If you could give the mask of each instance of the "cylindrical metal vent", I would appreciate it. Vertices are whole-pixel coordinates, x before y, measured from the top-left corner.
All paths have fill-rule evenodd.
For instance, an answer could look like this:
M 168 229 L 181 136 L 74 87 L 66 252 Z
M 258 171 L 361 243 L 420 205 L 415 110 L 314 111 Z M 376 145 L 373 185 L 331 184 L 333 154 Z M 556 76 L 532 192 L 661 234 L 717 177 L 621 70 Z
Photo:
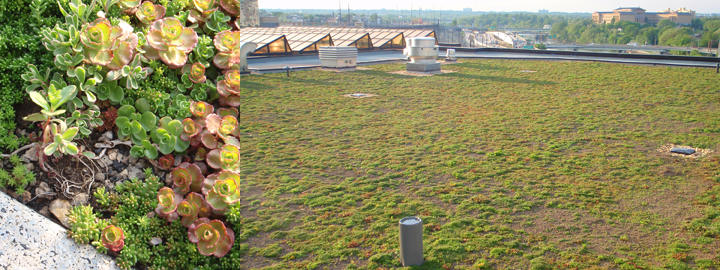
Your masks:
M 400 261 L 403 266 L 419 266 L 424 262 L 423 249 L 423 221 L 418 217 L 406 217 L 399 220 Z

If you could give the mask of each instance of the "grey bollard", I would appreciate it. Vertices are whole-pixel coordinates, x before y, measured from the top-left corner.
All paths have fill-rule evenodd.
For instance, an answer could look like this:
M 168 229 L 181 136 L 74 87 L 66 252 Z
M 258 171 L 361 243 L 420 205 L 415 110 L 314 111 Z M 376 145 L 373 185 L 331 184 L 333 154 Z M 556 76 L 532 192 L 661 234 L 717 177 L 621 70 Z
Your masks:
M 424 262 L 423 249 L 423 221 L 418 217 L 406 217 L 399 220 L 400 261 L 403 266 L 419 266 Z

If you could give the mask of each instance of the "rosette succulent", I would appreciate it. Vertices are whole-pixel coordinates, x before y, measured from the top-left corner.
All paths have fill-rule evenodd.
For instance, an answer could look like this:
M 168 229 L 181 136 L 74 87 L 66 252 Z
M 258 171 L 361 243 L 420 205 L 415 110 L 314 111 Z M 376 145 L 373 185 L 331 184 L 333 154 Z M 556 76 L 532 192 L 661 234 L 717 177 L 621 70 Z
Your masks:
M 211 210 L 209 206 L 205 201 L 203 195 L 194 192 L 191 192 L 186 196 L 185 200 L 178 205 L 177 212 L 182 217 L 181 222 L 185 227 L 189 227 L 200 217 L 209 217 L 211 213 Z
M 199 118 L 204 118 L 213 113 L 214 109 L 215 108 L 211 105 L 205 102 L 192 102 L 190 108 L 191 113 L 195 116 Z
M 142 23 L 146 24 L 150 24 L 156 20 L 161 19 L 165 16 L 166 8 L 162 5 L 155 5 L 151 2 L 145 1 L 140 6 L 135 15 Z
M 225 144 L 221 148 L 212 150 L 208 153 L 206 159 L 209 166 L 216 169 L 221 169 L 231 171 L 239 171 L 240 158 L 239 157 L 239 147 L 235 145 Z
M 101 237 L 102 241 L 102 245 L 109 250 L 114 252 L 118 252 L 123 249 L 124 245 L 124 241 L 125 237 L 122 229 L 113 225 L 108 225 L 103 231 Z
M 208 17 L 218 8 L 214 8 L 215 4 L 215 0 L 192 0 L 194 9 L 190 11 L 189 15 L 188 20 L 193 23 L 199 23 L 206 22 Z
M 118 4 L 123 10 L 127 10 L 131 11 L 133 10 L 139 6 L 141 2 L 141 0 L 119 0 Z
M 178 219 L 178 215 L 176 212 L 177 207 L 182 200 L 182 195 L 175 193 L 171 188 L 164 187 L 159 190 L 157 197 L 159 202 L 157 207 L 155 211 L 158 215 L 166 219 L 171 222 Z
M 229 13 L 234 16 L 238 16 L 240 12 L 240 0 L 219 0 L 220 4 L 223 9 Z
M 229 205 L 237 202 L 241 199 L 239 186 L 240 182 L 240 178 L 239 174 L 226 170 L 219 173 L 208 176 L 205 180 L 203 184 L 202 190 L 206 197 L 208 203 L 215 211 L 224 211 Z
M 133 32 L 133 28 L 125 22 L 121 22 L 119 26 L 112 26 L 110 22 L 104 18 L 99 18 L 94 21 L 83 26 L 80 32 L 80 39 L 83 46 L 83 52 L 87 63 L 95 65 L 107 66 L 110 70 L 117 70 L 128 64 L 133 58 L 134 51 L 138 44 L 138 36 Z
M 220 95 L 220 100 L 221 105 L 226 104 L 232 107 L 240 107 L 240 72 L 236 70 L 231 70 L 225 74 L 224 80 L 220 81 L 217 86 L 217 90 Z
M 196 192 L 200 192 L 204 181 L 204 177 L 201 170 L 197 165 L 186 162 L 184 162 L 174 169 L 171 174 L 175 188 L 174 191 L 180 194 L 185 194 L 191 190 Z
M 186 63 L 188 58 L 187 54 L 195 47 L 198 41 L 197 33 L 193 30 L 184 26 L 179 20 L 173 17 L 163 19 L 153 22 L 147 36 L 147 44 L 142 47 L 146 52 L 145 56 L 150 59 L 160 59 L 171 68 L 176 69 L 181 67 Z
M 210 220 L 206 218 L 199 218 L 190 226 L 188 232 L 189 240 L 193 243 L 197 243 L 198 251 L 205 256 L 214 256 L 220 258 L 226 255 L 230 250 L 234 244 L 235 236 L 233 230 L 228 227 L 220 220 Z
M 183 68 L 182 72 L 188 76 L 190 80 L 194 83 L 203 83 L 207 80 L 206 79 L 205 73 L 206 67 L 199 63 L 195 63 L 191 65 L 185 65 Z
M 240 63 L 241 59 L 241 48 L 240 31 L 228 31 L 223 31 L 217 34 L 214 39 L 214 43 L 215 47 L 218 51 L 213 60 L 213 63 L 219 68 L 223 69 L 227 69 L 231 68 L 235 64 Z

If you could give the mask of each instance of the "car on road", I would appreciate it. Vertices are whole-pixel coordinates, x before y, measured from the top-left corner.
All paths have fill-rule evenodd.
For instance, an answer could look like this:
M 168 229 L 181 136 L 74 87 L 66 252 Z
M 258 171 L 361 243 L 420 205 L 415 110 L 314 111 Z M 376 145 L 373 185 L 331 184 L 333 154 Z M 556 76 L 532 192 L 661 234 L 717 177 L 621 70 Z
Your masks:
M 629 46 L 638 46 L 638 43 L 636 42 L 632 42 L 627 44 Z

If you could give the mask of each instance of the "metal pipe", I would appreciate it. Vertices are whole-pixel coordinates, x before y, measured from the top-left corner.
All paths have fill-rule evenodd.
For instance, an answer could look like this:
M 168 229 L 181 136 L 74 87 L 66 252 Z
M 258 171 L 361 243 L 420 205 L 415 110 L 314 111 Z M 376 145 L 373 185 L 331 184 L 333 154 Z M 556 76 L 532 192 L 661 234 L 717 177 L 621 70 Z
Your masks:
M 399 235 L 400 261 L 403 266 L 419 266 L 424 262 L 423 249 L 423 221 L 418 217 L 406 217 L 399 220 Z

